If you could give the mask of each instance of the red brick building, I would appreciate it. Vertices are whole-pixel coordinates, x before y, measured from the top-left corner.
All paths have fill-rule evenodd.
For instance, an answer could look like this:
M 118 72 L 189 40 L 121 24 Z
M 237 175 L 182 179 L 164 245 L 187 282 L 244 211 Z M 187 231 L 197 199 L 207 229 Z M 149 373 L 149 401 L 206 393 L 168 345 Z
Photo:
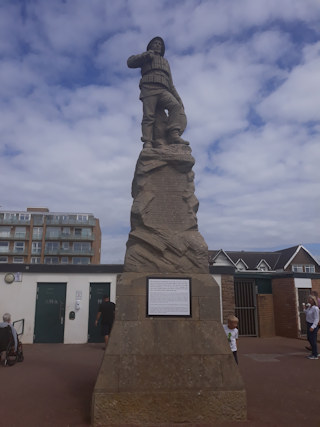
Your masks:
M 305 323 L 305 316 L 302 310 L 302 302 L 306 302 L 307 298 L 311 291 L 316 291 L 320 296 L 320 264 L 301 244 L 293 247 L 274 252 L 263 252 L 209 251 L 209 261 L 211 274 L 215 275 L 218 270 L 223 271 L 221 278 L 221 287 L 223 318 L 224 323 L 229 315 L 235 313 L 240 320 L 239 329 L 241 335 L 267 337 L 276 335 L 296 338 L 306 334 Z

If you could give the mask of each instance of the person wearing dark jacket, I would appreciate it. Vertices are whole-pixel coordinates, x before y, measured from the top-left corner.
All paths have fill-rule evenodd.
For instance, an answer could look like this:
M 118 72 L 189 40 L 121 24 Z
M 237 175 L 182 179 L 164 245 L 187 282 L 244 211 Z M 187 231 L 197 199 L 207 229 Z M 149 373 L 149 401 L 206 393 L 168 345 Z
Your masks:
M 104 295 L 102 303 L 99 306 L 97 315 L 96 317 L 95 326 L 97 326 L 100 319 L 101 319 L 101 335 L 104 336 L 105 347 L 107 347 L 108 342 L 115 316 L 115 303 L 111 302 L 108 295 Z

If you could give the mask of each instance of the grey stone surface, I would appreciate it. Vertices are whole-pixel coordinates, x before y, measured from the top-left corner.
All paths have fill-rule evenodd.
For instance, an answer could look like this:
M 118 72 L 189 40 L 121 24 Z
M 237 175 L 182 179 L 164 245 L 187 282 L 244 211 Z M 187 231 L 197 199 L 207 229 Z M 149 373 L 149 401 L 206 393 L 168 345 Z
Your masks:
M 131 229 L 128 240 L 124 266 L 125 271 L 129 272 L 194 273 L 208 273 L 208 248 L 198 229 L 196 213 L 198 209 L 198 201 L 194 193 L 194 174 L 192 170 L 194 159 L 188 146 L 175 144 L 161 149 L 143 149 L 138 159 L 132 186 L 133 205 L 131 211 Z
M 166 423 L 213 423 L 217 420 L 246 420 L 246 395 L 243 382 L 227 341 L 220 319 L 218 286 L 214 279 L 207 274 L 199 274 L 189 275 L 192 286 L 192 318 L 168 317 L 146 317 L 147 297 L 147 277 L 168 277 L 168 274 L 161 274 L 125 273 L 118 277 L 116 319 L 94 390 L 92 408 L 92 419 L 95 426 L 116 426 L 130 424 L 154 427 Z M 187 277 L 180 273 L 169 277 Z

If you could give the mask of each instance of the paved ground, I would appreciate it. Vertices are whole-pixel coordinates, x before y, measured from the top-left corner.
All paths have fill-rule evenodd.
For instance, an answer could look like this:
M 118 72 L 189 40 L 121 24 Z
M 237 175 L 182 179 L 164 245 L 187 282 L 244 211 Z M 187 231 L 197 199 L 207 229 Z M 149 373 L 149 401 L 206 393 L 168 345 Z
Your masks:
M 34 344 L 24 346 L 25 361 L 10 367 L 0 367 L 1 396 L 0 401 L 0 427 L 15 427 L 81 427 L 90 425 L 90 412 L 91 396 L 96 378 L 103 355 L 101 344 L 68 345 L 58 344 Z M 304 349 L 306 341 L 276 337 L 267 339 L 253 338 L 239 338 L 239 367 L 246 385 L 248 410 L 248 421 L 216 423 L 213 425 L 224 427 L 255 427 L 293 427 L 320 427 L 320 360 L 309 360 L 304 357 L 309 353 Z

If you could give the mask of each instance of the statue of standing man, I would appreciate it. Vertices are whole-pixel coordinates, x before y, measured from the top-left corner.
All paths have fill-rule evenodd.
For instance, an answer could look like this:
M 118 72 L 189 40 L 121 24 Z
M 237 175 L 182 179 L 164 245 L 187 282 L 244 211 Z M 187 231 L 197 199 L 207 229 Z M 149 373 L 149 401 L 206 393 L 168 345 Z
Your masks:
M 182 101 L 178 93 L 173 84 L 169 63 L 164 57 L 165 47 L 164 40 L 160 37 L 155 37 L 149 43 L 147 47 L 147 51 L 141 54 L 130 56 L 127 61 L 128 68 L 141 68 L 140 93 L 140 98 L 143 103 L 142 136 L 141 139 L 144 143 L 143 148 L 150 148 L 166 144 L 184 144 L 188 145 L 189 143 L 181 138 L 181 136 L 186 127 L 187 121 Z

